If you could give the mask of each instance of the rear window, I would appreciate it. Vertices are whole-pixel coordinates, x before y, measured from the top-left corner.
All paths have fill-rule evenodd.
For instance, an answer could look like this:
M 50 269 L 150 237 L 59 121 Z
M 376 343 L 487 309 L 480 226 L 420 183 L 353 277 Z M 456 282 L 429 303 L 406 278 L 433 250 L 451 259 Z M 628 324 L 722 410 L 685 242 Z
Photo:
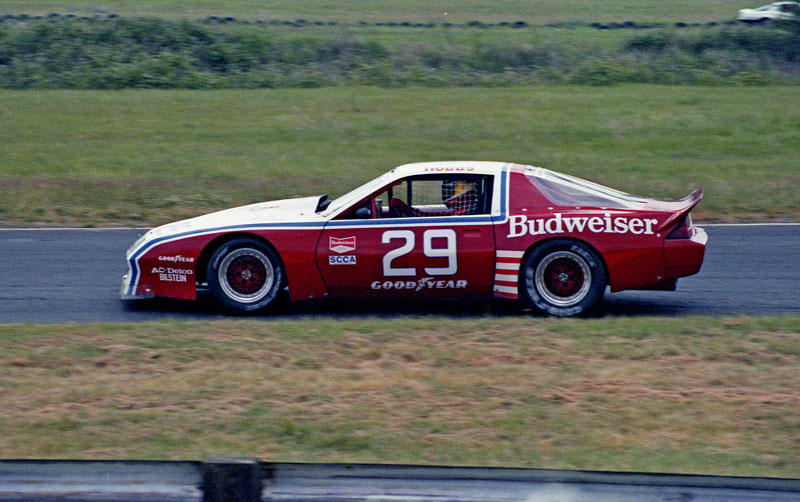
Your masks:
M 564 206 L 584 206 L 617 208 L 640 209 L 646 204 L 647 199 L 635 196 L 575 177 L 558 173 L 540 168 L 527 168 L 526 173 L 527 179 L 549 200 L 555 205 Z

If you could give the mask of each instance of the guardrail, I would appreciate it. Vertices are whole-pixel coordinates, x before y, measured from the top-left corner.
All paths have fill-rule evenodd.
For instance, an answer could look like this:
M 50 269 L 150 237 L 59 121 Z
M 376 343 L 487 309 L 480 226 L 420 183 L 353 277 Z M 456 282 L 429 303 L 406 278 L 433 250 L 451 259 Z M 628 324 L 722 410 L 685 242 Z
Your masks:
M 267 463 L 245 458 L 215 457 L 202 462 L 70 461 L 0 460 L 0 501 L 7 502 L 113 502 L 258 502 L 262 501 L 305 502 L 409 501 L 420 502 L 636 502 L 642 501 L 659 502 L 800 502 L 800 479 L 761 478 L 527 469 L 382 465 Z

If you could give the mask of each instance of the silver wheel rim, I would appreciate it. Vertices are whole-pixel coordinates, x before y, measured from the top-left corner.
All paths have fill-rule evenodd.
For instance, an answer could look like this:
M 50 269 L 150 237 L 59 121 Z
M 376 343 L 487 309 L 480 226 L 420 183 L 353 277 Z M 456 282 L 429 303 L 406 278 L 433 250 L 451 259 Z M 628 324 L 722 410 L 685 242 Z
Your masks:
M 219 266 L 217 274 L 219 284 L 223 292 L 231 299 L 240 303 L 252 304 L 264 298 L 272 288 L 275 278 L 273 265 L 267 256 L 259 250 L 251 248 L 240 248 L 226 255 Z
M 583 257 L 573 252 L 564 250 L 551 253 L 544 257 L 537 265 L 534 276 L 534 283 L 536 291 L 544 300 L 553 305 L 560 307 L 569 307 L 580 303 L 587 295 L 591 285 L 592 277 L 589 266 Z

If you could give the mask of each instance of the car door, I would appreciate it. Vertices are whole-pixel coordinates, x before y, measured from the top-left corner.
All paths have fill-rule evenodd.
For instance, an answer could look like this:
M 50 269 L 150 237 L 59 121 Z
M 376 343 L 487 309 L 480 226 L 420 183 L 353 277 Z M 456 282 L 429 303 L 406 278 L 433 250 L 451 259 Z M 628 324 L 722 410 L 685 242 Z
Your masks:
M 371 196 L 359 202 L 328 223 L 322 232 L 317 251 L 317 264 L 331 296 L 378 297 L 382 296 L 435 297 L 479 296 L 491 294 L 494 274 L 494 235 L 490 213 L 493 176 L 458 177 L 439 175 L 422 175 L 394 181 Z M 474 195 L 466 194 L 469 187 L 474 188 Z M 462 189 L 463 193 L 455 193 L 456 188 Z

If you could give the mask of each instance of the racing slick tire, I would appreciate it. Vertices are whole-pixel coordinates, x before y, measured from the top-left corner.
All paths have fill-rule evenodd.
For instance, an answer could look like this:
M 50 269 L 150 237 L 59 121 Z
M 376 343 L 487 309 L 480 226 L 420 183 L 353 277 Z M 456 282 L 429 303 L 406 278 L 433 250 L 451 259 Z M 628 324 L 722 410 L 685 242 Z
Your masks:
M 521 269 L 520 286 L 522 296 L 529 305 L 543 313 L 562 317 L 575 316 L 585 313 L 597 304 L 605 291 L 606 283 L 605 267 L 598 255 L 589 246 L 577 241 L 562 239 L 557 239 L 540 244 L 529 254 Z
M 272 303 L 279 294 L 285 275 L 280 259 L 274 250 L 258 240 L 246 238 L 238 238 L 225 243 L 212 254 L 207 269 L 207 280 L 210 292 L 215 301 L 233 312 L 247 313 L 263 309 Z

